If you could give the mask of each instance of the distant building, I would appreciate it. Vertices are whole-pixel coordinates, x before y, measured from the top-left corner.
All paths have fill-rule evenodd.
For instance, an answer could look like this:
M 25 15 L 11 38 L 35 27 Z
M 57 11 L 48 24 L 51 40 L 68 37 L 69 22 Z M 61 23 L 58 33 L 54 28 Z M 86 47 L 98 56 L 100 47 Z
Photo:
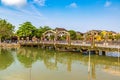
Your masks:
M 79 35 L 83 36 L 85 34 L 81 32 L 76 32 L 76 35 Z
M 91 41 L 93 40 L 93 36 L 95 41 L 100 41 L 101 39 L 101 37 L 99 36 L 101 32 L 101 30 L 91 30 L 87 32 L 84 34 L 84 40 Z
M 55 28 L 55 30 L 56 32 L 61 31 L 68 31 L 64 28 Z
M 101 33 L 101 30 L 91 30 L 85 33 L 89 35 L 95 35 L 93 36 L 98 35 Z

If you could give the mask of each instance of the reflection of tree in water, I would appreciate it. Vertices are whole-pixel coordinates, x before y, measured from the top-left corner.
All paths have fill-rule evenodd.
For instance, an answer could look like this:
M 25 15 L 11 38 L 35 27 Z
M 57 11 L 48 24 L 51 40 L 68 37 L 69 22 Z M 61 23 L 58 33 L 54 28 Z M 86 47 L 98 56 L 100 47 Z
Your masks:
M 37 59 L 37 51 L 32 49 L 32 51 L 29 47 L 29 49 L 25 48 L 20 48 L 17 52 L 17 56 L 19 61 L 26 67 L 28 68 L 32 66 L 32 62 L 33 64 Z
M 57 65 L 57 59 L 56 61 L 57 58 L 54 52 L 46 52 L 42 53 L 46 55 L 42 56 L 44 57 L 43 62 L 44 60 L 44 63 L 48 69 L 52 70 L 56 70 L 58 68 Z
M 41 58 L 42 56 L 44 63 L 48 69 L 53 70 L 59 69 L 58 68 L 57 64 L 58 62 L 66 65 L 67 67 L 67 71 L 71 71 L 71 68 L 72 60 L 79 60 L 80 56 L 79 56 L 75 54 L 68 53 L 62 52 L 48 51 L 43 51 L 42 54 Z
M 57 61 L 63 64 L 67 65 L 67 70 L 70 71 L 71 71 L 71 64 L 72 62 L 71 57 L 72 57 L 70 53 L 66 54 L 68 53 L 58 53 L 57 56 Z
M 86 66 L 88 66 L 88 61 L 89 59 L 87 55 L 85 56 L 86 55 L 81 55 L 77 53 L 61 52 L 59 52 L 55 51 L 57 52 L 50 50 L 43 50 L 39 48 L 40 49 L 36 48 L 20 48 L 17 53 L 18 58 L 21 63 L 25 65 L 23 66 L 29 67 L 31 66 L 33 62 L 38 61 L 36 60 L 43 61 L 44 63 L 44 64 L 46 67 L 47 68 L 51 70 L 57 70 L 59 66 L 58 67 L 58 63 L 65 64 L 66 67 L 67 65 L 67 71 L 71 71 L 72 67 L 72 64 L 77 61 L 78 61 L 82 62 L 80 63 Z M 117 61 L 119 60 L 116 58 L 109 57 L 103 56 L 99 56 L 91 55 L 91 60 L 90 58 L 91 66 L 90 64 L 91 68 L 91 77 L 94 79 L 96 79 L 96 66 L 98 65 L 105 66 L 103 65 L 110 66 L 119 66 L 120 68 L 120 64 L 118 65 Z
M 14 61 L 13 57 L 9 50 L 5 49 L 1 49 L 0 47 L 0 70 L 3 70 L 10 66 Z
M 80 54 L 74 53 L 68 53 L 70 52 L 66 53 L 64 52 L 61 52 L 57 53 L 57 60 L 58 62 L 66 65 L 67 67 L 67 71 L 71 71 L 72 65 L 72 64 L 75 60 L 79 61 L 79 58 L 82 56 Z
M 48 69 L 53 70 L 57 69 L 57 63 L 56 58 L 54 54 L 54 51 L 45 50 L 34 48 L 20 48 L 17 52 L 17 56 L 19 61 L 23 64 L 24 64 L 25 67 L 31 67 L 32 63 L 38 60 L 42 61 L 43 60 L 45 65 Z
M 95 79 L 96 79 L 96 66 L 93 62 L 91 65 L 92 69 L 91 71 L 92 75 L 92 78 Z

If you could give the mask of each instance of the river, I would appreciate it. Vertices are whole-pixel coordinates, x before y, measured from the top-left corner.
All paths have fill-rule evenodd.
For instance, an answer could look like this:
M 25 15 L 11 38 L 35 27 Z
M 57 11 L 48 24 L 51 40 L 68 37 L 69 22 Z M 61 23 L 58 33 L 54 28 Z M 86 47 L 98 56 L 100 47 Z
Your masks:
M 96 55 L 92 55 L 88 56 L 89 55 L 83 55 L 80 53 L 65 52 L 61 52 L 50 50 L 45 50 L 38 48 L 32 48 L 22 47 L 24 48 L 8 49 L 1 49 L 0 47 L 0 80 L 120 80 L 120 61 L 119 57 L 101 56 Z

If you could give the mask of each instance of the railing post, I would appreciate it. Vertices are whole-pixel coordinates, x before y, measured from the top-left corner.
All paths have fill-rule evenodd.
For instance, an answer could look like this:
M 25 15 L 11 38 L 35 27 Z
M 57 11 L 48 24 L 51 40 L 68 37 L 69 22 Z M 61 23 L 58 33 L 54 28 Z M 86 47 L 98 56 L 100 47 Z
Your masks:
M 69 35 L 68 33 L 67 40 L 68 38 L 67 42 L 68 40 L 68 45 L 71 45 L 70 33 Z

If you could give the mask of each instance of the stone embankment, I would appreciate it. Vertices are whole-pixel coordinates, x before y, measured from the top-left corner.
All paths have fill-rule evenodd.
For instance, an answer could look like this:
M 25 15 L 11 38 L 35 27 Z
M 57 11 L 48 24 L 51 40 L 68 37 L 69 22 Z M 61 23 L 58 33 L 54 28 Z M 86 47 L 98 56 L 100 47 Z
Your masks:
M 5 47 L 10 48 L 16 48 L 20 47 L 20 44 L 18 43 L 0 43 L 0 47 L 4 47 L 7 48 Z

